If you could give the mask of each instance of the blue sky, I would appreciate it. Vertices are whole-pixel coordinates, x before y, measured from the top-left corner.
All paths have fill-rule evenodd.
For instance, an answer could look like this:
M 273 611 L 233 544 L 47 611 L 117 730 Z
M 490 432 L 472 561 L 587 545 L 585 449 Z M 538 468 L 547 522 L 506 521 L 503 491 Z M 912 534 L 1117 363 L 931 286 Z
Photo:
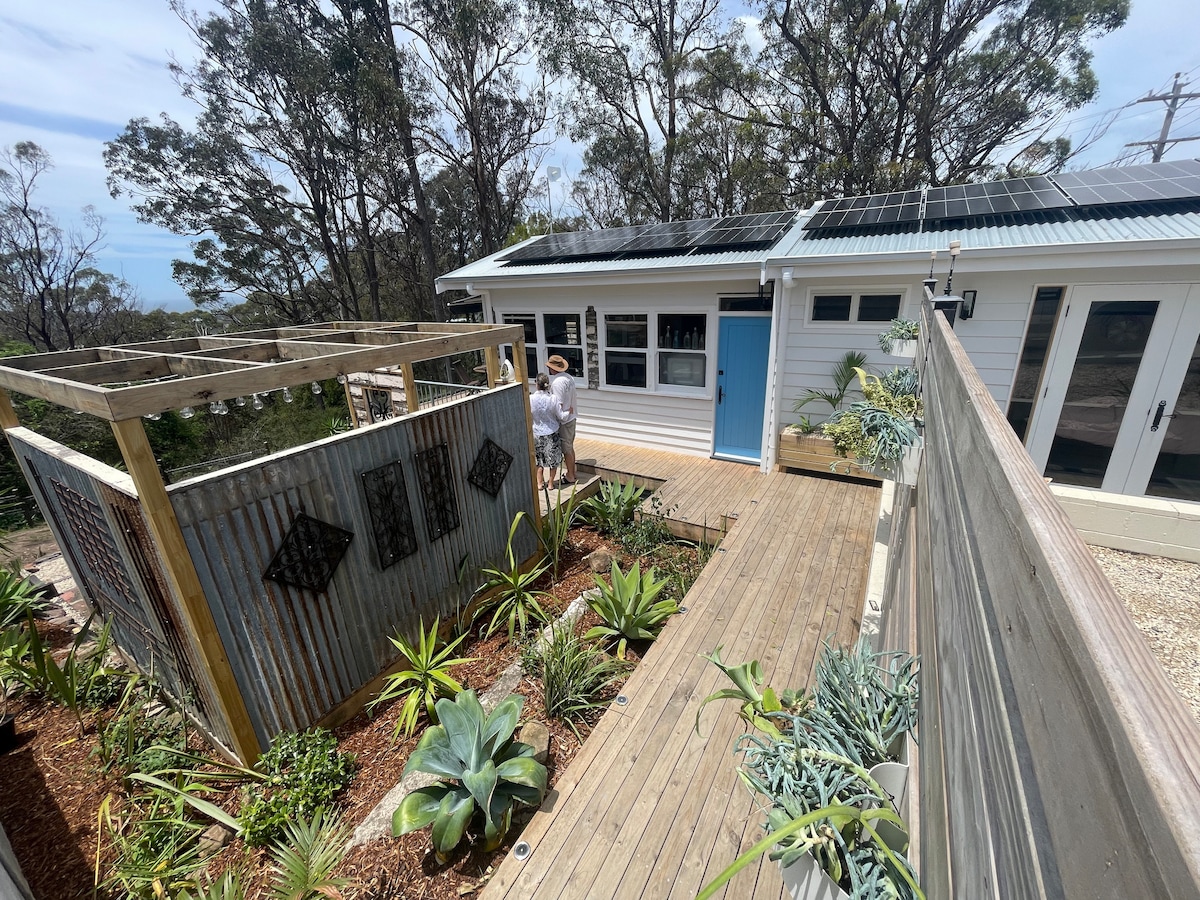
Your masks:
M 53 155 L 56 168 L 42 179 L 38 200 L 56 213 L 64 226 L 77 221 L 80 207 L 91 204 L 104 216 L 108 240 L 100 255 L 101 266 L 137 286 L 145 307 L 189 308 L 190 303 L 170 276 L 170 259 L 189 256 L 188 240 L 138 222 L 123 201 L 109 198 L 101 155 L 104 141 L 118 135 L 130 118 L 166 113 L 183 122 L 191 121 L 195 108 L 181 96 L 166 66 L 172 57 L 188 64 L 194 53 L 188 32 L 163 0 L 4 0 L 0 13 L 0 147 L 31 139 Z M 1096 43 L 1094 64 L 1100 80 L 1100 99 L 1072 116 L 1069 131 L 1078 139 L 1102 114 L 1169 86 L 1177 70 L 1193 81 L 1189 90 L 1200 90 L 1200 4 L 1195 0 L 1134 0 L 1128 26 Z M 1101 166 L 1117 158 L 1126 142 L 1156 138 L 1162 122 L 1163 103 L 1146 103 L 1125 107 L 1106 137 L 1079 160 L 1086 166 Z M 1200 135 L 1200 101 L 1191 101 L 1177 113 L 1173 135 Z M 544 162 L 562 167 L 568 177 L 578 171 L 578 154 L 565 142 L 556 147 Z M 1178 144 L 1165 158 L 1200 156 L 1200 142 Z M 565 180 L 556 185 L 555 210 L 561 203 Z

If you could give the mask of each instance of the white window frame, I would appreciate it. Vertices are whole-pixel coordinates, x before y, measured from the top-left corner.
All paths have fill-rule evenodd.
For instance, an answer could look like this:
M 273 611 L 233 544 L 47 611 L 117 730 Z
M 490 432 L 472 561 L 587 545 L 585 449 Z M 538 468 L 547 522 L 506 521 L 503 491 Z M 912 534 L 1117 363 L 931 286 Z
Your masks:
M 815 330 L 834 330 L 843 331 L 847 329 L 866 332 L 884 330 L 890 321 L 858 321 L 859 302 L 863 295 L 883 295 L 894 294 L 900 297 L 897 318 L 904 318 L 909 303 L 910 287 L 894 285 L 869 285 L 865 286 L 812 287 L 808 290 L 805 305 L 805 327 Z M 816 297 L 827 295 L 851 295 L 849 320 L 815 320 L 813 316 Z
M 711 400 L 715 367 L 714 314 L 712 309 L 694 307 L 651 310 L 627 307 L 597 308 L 597 335 L 600 353 L 600 387 L 608 391 L 640 394 L 649 393 Z M 607 378 L 607 357 L 608 351 L 606 317 L 614 315 L 645 315 L 647 320 L 647 345 L 645 349 L 647 364 L 647 383 L 645 387 L 610 384 Z M 658 348 L 657 341 L 660 315 L 686 315 L 703 316 L 705 321 L 705 349 L 699 350 Z M 696 387 L 659 383 L 659 355 L 661 351 L 704 354 L 705 386 Z M 627 351 L 642 352 L 641 348 L 614 347 L 617 352 Z
M 537 362 L 537 367 L 527 373 L 529 382 L 534 381 L 538 373 L 546 371 L 546 362 L 554 348 L 566 345 L 547 345 L 546 338 L 545 315 L 578 316 L 581 340 L 579 347 L 583 357 L 583 377 L 573 377 L 577 387 L 587 389 L 587 364 L 586 309 L 580 308 L 555 309 L 545 312 L 526 309 L 496 309 L 495 314 L 500 324 L 519 324 L 506 322 L 507 317 L 534 317 L 537 341 L 526 341 L 526 348 L 533 351 Z

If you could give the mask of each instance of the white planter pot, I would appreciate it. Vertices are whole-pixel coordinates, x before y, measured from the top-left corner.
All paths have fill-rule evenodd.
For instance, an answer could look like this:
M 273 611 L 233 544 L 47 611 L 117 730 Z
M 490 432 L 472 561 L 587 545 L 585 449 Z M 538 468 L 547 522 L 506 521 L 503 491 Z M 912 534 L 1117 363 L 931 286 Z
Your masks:
M 870 467 L 870 471 L 878 477 L 907 485 L 915 485 L 923 451 L 923 436 L 918 436 L 916 443 L 906 448 L 902 458 L 889 466 L 878 466 Z
M 884 762 L 876 765 L 869 770 L 869 774 L 892 799 L 891 804 L 892 810 L 903 817 L 903 812 L 906 808 L 909 777 L 909 765 L 901 762 Z M 891 822 L 876 820 L 872 824 L 882 841 L 894 852 L 903 853 L 907 851 L 909 840 L 907 832 Z
M 915 358 L 917 346 L 917 341 L 915 340 L 893 341 L 891 350 L 889 355 L 898 358 L 911 359 Z
M 805 853 L 792 864 L 781 869 L 784 885 L 791 900 L 848 900 L 848 896 L 824 871 L 811 854 Z

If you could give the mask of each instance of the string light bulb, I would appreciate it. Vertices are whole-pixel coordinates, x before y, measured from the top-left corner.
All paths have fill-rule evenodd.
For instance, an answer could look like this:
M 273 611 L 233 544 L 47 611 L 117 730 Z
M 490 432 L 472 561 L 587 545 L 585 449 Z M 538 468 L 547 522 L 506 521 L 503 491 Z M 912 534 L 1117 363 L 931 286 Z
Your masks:
M 260 395 L 256 393 L 253 395 L 251 404 L 253 409 L 257 411 L 263 409 L 264 403 Z
M 190 406 L 186 406 L 179 410 L 179 415 L 184 419 L 192 419 L 195 415 L 195 410 Z
M 291 392 L 289 387 L 284 387 L 282 390 L 282 398 L 285 403 L 289 403 L 293 402 L 293 396 Z
M 311 384 L 311 391 L 313 395 L 320 395 L 323 391 L 323 387 L 319 381 L 313 381 Z
M 338 384 L 343 385 L 346 383 L 347 379 L 346 375 L 343 373 L 337 373 L 336 379 Z
M 234 402 L 237 407 L 244 407 L 246 404 L 246 399 L 242 396 L 236 397 Z

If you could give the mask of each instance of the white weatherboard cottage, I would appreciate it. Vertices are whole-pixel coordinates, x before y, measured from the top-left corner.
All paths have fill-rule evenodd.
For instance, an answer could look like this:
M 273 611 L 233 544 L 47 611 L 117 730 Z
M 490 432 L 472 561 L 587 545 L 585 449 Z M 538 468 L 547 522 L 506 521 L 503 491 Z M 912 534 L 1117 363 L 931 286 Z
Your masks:
M 785 213 L 534 238 L 441 277 L 439 289 L 463 289 L 481 297 L 487 321 L 524 323 L 530 372 L 542 370 L 549 355 L 564 355 L 579 386 L 580 435 L 602 440 L 773 465 L 779 430 L 797 420 L 792 404 L 807 388 L 830 388 L 830 368 L 848 350 L 863 350 L 880 369 L 897 362 L 880 351 L 875 338 L 893 317 L 915 318 L 931 266 L 945 288 L 951 240 L 962 245 L 953 270 L 954 297 L 967 300 L 955 332 L 1038 466 L 1057 482 L 1126 494 L 1200 501 L 1200 161 L 1186 161 L 839 200 L 798 215 Z

